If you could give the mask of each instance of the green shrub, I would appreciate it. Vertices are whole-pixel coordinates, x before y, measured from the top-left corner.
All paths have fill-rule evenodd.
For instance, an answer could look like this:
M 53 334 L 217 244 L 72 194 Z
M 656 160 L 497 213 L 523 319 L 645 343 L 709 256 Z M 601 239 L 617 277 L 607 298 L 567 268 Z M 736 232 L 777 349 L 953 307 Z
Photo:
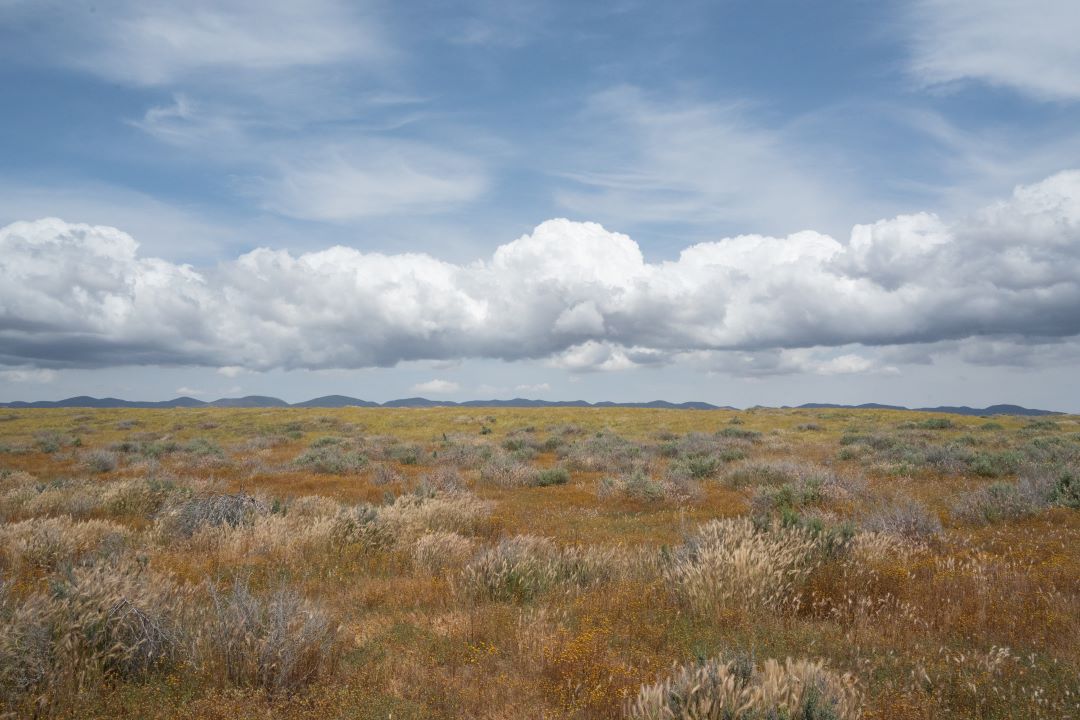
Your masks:
M 566 469 L 559 467 L 541 469 L 535 472 L 529 484 L 538 487 L 544 487 L 556 485 L 563 485 L 569 482 L 570 474 Z
M 996 478 L 1016 473 L 1025 459 L 1021 453 L 1014 451 L 1007 451 L 995 453 L 979 453 L 972 457 L 968 464 L 971 471 L 980 477 Z
M 345 474 L 357 472 L 367 464 L 367 458 L 358 451 L 345 450 L 340 445 L 329 445 L 313 446 L 295 459 L 293 464 L 320 474 Z
M 415 445 L 399 445 L 391 448 L 389 454 L 391 458 L 404 465 L 419 465 L 422 454 L 422 449 Z
M 604 478 L 598 488 L 598 495 L 602 498 L 618 495 L 645 501 L 656 501 L 664 499 L 668 494 L 668 489 L 662 484 L 653 479 L 647 470 L 639 467 L 618 476 Z
M 1054 489 L 1053 500 L 1054 504 L 1064 507 L 1075 509 L 1080 509 L 1080 471 L 1070 468 L 1061 472 Z
M 717 435 L 724 438 L 744 440 L 752 442 L 758 441 L 763 434 L 759 432 L 735 427 L 728 427 L 719 431 Z

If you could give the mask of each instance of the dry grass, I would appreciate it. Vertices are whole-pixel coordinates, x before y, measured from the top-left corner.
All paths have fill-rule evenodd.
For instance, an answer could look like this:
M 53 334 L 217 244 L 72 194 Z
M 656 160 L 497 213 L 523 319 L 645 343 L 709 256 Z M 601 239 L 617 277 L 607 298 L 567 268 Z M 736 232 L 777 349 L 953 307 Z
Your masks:
M 821 661 L 795 660 L 788 658 L 783 663 L 769 658 L 760 668 L 747 661 L 728 661 L 713 659 L 695 666 L 677 667 L 669 677 L 653 685 L 643 686 L 628 710 L 628 716 L 634 720 L 751 720 L 774 717 L 792 720 L 854 720 L 860 716 L 861 702 L 854 678 L 850 674 L 839 675 L 828 670 Z
M 661 411 L 616 409 L 343 409 L 11 410 L 0 426 L 0 716 L 51 718 L 546 718 L 701 717 L 1051 719 L 1080 716 L 1080 490 L 1080 420 L 981 419 L 860 410 Z
M 762 528 L 747 517 L 712 521 L 702 526 L 673 554 L 663 569 L 663 575 L 675 595 L 698 614 L 722 617 L 733 610 L 749 613 L 784 610 L 794 600 L 796 589 L 814 568 L 818 558 L 818 541 L 810 533 L 800 528 L 774 526 Z

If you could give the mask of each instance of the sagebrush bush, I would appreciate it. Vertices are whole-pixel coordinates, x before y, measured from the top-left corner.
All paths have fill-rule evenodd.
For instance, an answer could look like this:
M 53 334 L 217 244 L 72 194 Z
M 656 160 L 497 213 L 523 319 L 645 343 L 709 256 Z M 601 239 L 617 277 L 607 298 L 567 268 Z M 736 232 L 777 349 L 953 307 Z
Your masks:
M 1059 472 L 1054 487 L 1053 503 L 1066 508 L 1080 509 L 1080 469 L 1074 468 L 1068 468 Z
M 33 437 L 38 450 L 44 453 L 50 454 L 58 452 L 62 448 L 79 444 L 78 438 L 52 430 L 41 431 L 35 432 Z
M 212 494 L 193 497 L 166 509 L 158 519 L 157 523 L 159 531 L 167 537 L 190 537 L 201 528 L 227 526 L 232 527 L 251 523 L 256 517 L 270 513 L 271 505 L 264 498 L 240 492 L 233 494 Z
M 629 471 L 615 476 L 609 476 L 602 479 L 597 488 L 597 493 L 600 498 L 622 496 L 641 501 L 657 501 L 667 499 L 674 496 L 675 484 L 665 484 L 655 479 L 646 467 L 636 467 Z
M 534 473 L 533 469 L 526 463 L 500 451 L 487 459 L 480 467 L 480 477 L 481 481 L 503 487 L 516 487 L 528 484 Z
M 460 468 L 470 468 L 479 466 L 490 458 L 494 453 L 494 449 L 489 445 L 468 439 L 453 437 L 444 441 L 435 452 L 435 457 L 439 462 L 456 466 Z
M 557 451 L 559 457 L 563 459 L 568 468 L 580 471 L 617 473 L 628 471 L 645 457 L 646 451 L 644 447 L 630 440 L 610 432 L 602 432 L 589 436 L 583 437 L 571 443 L 560 446 Z
M 401 475 L 390 464 L 383 462 L 372 463 L 370 476 L 373 483 L 377 485 L 386 485 L 401 480 Z
M 686 479 L 701 480 L 712 477 L 718 473 L 724 462 L 719 455 L 695 455 L 687 457 L 674 459 L 667 468 L 668 475 L 673 479 L 682 480 Z
M 358 451 L 345 449 L 338 444 L 315 444 L 295 458 L 294 463 L 298 466 L 319 474 L 346 474 L 359 472 L 368 463 L 365 455 Z
M 387 456 L 401 464 L 406 465 L 418 465 L 424 457 L 425 453 L 422 447 L 416 444 L 395 444 L 388 449 Z
M 80 459 L 83 466 L 89 471 L 95 473 L 106 473 L 115 470 L 118 464 L 118 458 L 117 454 L 111 451 L 102 449 L 95 449 L 83 453 Z
M 1059 485 L 1053 474 L 1044 473 L 1029 473 L 1013 483 L 999 481 L 975 490 L 960 494 L 953 503 L 951 510 L 952 516 L 963 521 L 978 524 L 987 524 L 1024 517 L 1041 511 L 1055 503 L 1059 494 Z
M 557 467 L 551 468 L 544 468 L 534 471 L 529 482 L 530 486 L 545 487 L 556 485 L 564 485 L 568 483 L 570 479 L 570 474 L 565 468 Z
M 422 477 L 417 490 L 418 494 L 432 494 L 436 493 L 451 494 L 465 491 L 467 489 L 464 479 L 456 467 L 439 465 L 431 472 Z
M 763 528 L 746 517 L 711 521 L 699 527 L 684 544 L 669 555 L 662 569 L 664 579 L 676 598 L 698 613 L 709 615 L 724 610 L 738 609 L 749 612 L 761 610 L 774 611 L 783 609 L 794 597 L 796 589 L 820 561 L 821 555 L 818 540 L 807 529 L 774 525 Z
M 855 720 L 860 716 L 861 698 L 852 675 L 836 673 L 827 669 L 822 661 L 788 658 L 781 663 L 770 658 L 759 668 L 716 658 L 702 663 L 686 666 L 676 666 L 670 676 L 654 684 L 643 686 L 628 706 L 626 715 L 634 720 L 768 720 L 773 718 L 787 720 Z
M 764 486 L 794 482 L 801 476 L 801 467 L 796 463 L 789 461 L 752 461 L 742 463 L 731 468 L 724 476 L 724 481 L 733 488 Z
M 892 503 L 875 508 L 862 520 L 862 525 L 867 531 L 892 534 L 914 539 L 924 539 L 941 534 L 943 530 L 940 518 L 915 498 L 905 497 Z

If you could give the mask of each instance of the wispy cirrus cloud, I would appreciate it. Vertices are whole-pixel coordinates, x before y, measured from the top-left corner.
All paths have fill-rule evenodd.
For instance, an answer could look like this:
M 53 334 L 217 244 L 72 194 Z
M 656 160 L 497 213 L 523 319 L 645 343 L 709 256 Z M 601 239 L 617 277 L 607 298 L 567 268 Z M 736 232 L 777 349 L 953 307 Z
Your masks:
M 1080 19 L 1080 5 L 1069 0 L 915 0 L 909 9 L 908 26 L 911 50 L 910 70 L 920 82 L 931 86 L 970 82 L 980 82 L 1012 89 L 1041 100 L 1080 101 L 1080 45 L 1076 40 Z
M 269 72 L 350 62 L 380 62 L 392 53 L 376 18 L 364 4 L 331 0 L 312 0 L 301 5 L 283 0 L 225 0 L 176 3 L 159 0 L 101 0 L 92 5 L 57 2 L 14 3 L 0 9 L 3 19 L 30 35 L 44 34 L 36 46 L 43 54 L 42 60 L 89 72 L 111 81 L 143 86 L 169 85 L 194 79 L 221 81 L 224 75 Z
M 795 128 L 764 124 L 749 102 L 720 102 L 649 94 L 635 86 L 623 85 L 592 95 L 577 120 L 570 144 L 576 150 L 564 160 L 560 174 L 567 182 L 555 192 L 556 202 L 574 213 L 626 223 L 682 225 L 700 229 L 721 227 L 769 232 L 787 232 L 812 227 L 829 227 L 850 216 L 854 195 L 828 150 L 800 141 Z

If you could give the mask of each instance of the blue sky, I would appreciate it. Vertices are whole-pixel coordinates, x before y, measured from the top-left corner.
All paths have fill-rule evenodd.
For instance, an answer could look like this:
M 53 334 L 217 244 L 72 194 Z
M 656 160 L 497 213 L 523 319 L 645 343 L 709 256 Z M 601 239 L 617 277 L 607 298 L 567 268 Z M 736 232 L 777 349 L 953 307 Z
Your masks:
M 702 400 L 739 405 L 818 401 L 983 404 L 1006 401 L 1080 411 L 1080 393 L 1070 381 L 1080 358 L 1080 176 L 1080 13 L 1068 0 L 864 2 L 515 3 L 511 2 L 0 2 L 0 280 L 0 396 L 6 399 L 56 398 L 83 393 L 144 399 L 268 392 L 294 401 L 333 391 L 378 400 L 404 396 Z

